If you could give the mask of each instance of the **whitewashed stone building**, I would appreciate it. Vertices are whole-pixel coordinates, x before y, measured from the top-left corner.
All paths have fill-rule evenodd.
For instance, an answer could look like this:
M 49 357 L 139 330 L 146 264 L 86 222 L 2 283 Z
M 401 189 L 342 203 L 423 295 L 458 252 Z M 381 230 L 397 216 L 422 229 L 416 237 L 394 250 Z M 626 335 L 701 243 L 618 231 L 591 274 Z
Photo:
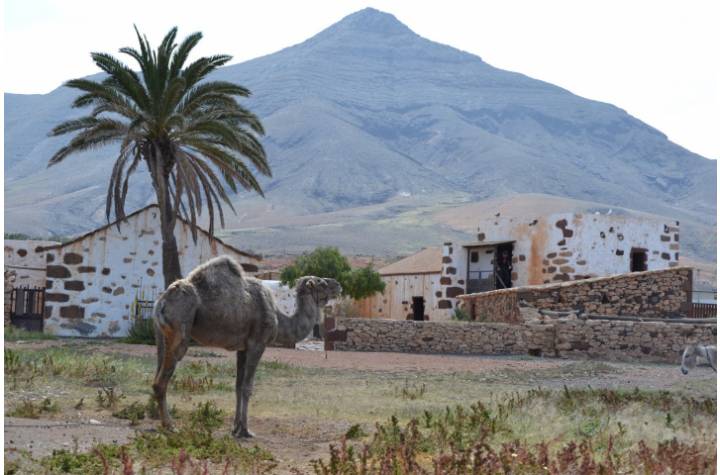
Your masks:
M 360 316 L 405 320 L 448 320 L 450 316 L 449 312 L 438 307 L 438 303 L 442 295 L 440 282 L 442 267 L 442 250 L 437 247 L 431 247 L 379 269 L 378 272 L 385 283 L 385 290 L 357 303 L 356 307 Z
M 36 240 L 16 240 L 8 239 L 4 241 L 4 267 L 6 271 L 10 271 L 15 275 L 13 285 L 16 287 L 45 287 L 46 279 L 46 248 L 60 244 L 58 241 Z
M 118 227 L 116 223 L 109 224 L 63 244 L 56 244 L 37 250 L 44 253 L 47 262 L 44 332 L 64 336 L 105 336 L 116 337 L 126 335 L 132 321 L 133 309 L 138 300 L 151 301 L 164 289 L 159 211 L 156 205 L 151 205 L 129 215 Z M 175 231 L 180 258 L 181 269 L 184 274 L 213 257 L 224 254 L 233 257 L 250 274 L 256 273 L 261 260 L 259 256 L 239 250 L 199 229 L 196 245 L 192 237 L 190 224 L 178 218 Z
M 499 215 L 481 222 L 478 227 L 477 241 L 468 243 L 445 243 L 443 247 L 439 308 L 451 312 L 458 304 L 458 295 L 512 287 L 577 280 L 639 271 L 664 269 L 678 266 L 680 246 L 679 239 L 679 221 L 663 222 L 655 219 L 621 215 L 561 213 L 531 218 L 504 218 Z

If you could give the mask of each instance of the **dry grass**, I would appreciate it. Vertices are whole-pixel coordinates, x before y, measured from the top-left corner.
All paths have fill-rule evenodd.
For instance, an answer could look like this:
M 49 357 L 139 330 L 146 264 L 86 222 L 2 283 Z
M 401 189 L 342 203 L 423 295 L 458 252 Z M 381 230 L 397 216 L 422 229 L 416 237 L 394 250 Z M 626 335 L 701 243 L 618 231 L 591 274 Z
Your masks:
M 363 445 L 369 445 L 367 463 L 410 464 L 409 470 L 392 473 L 434 473 L 468 473 L 477 457 L 498 463 L 516 453 L 529 472 L 536 462 L 555 464 L 557 474 L 592 455 L 595 466 L 608 467 L 607 450 L 621 463 L 661 464 L 672 450 L 695 457 L 713 467 L 716 442 L 715 392 L 704 380 L 696 389 L 706 396 L 691 397 L 682 388 L 673 391 L 588 389 L 573 383 L 614 374 L 619 366 L 595 362 L 577 362 L 558 369 L 495 371 L 485 374 L 364 371 L 302 368 L 275 361 L 263 361 L 259 367 L 251 411 L 254 421 L 275 420 L 278 428 L 263 437 L 279 446 L 310 440 L 309 444 L 334 443 L 336 448 L 316 458 L 315 467 L 320 473 L 360 473 Z M 27 454 L 10 463 L 32 473 L 61 472 L 58 467 L 71 467 L 79 473 L 103 473 L 106 465 L 118 473 L 128 461 L 135 467 L 163 467 L 170 473 L 202 473 L 206 463 L 212 473 L 222 473 L 225 466 L 261 473 L 278 463 L 265 448 L 238 444 L 228 437 L 234 406 L 234 364 L 213 354 L 182 361 L 169 395 L 182 436 L 146 431 L 158 424 L 149 391 L 155 363 L 154 358 L 98 353 L 93 343 L 64 343 L 37 350 L 15 349 L 5 353 L 7 414 L 21 415 L 24 401 L 32 401 L 33 408 L 41 408 L 43 399 L 50 398 L 55 411 L 29 411 L 48 419 L 67 420 L 79 416 L 118 421 L 144 429 L 120 450 L 98 447 L 94 453 L 65 451 L 40 460 Z M 412 430 L 413 423 L 420 434 L 412 447 L 388 443 Z M 540 389 L 543 383 L 565 379 L 569 386 Z M 311 471 L 308 457 L 290 463 Z M 345 435 L 354 440 L 353 445 L 338 445 Z M 474 425 L 466 426 L 458 420 L 474 420 Z M 385 440 L 382 451 L 377 440 Z

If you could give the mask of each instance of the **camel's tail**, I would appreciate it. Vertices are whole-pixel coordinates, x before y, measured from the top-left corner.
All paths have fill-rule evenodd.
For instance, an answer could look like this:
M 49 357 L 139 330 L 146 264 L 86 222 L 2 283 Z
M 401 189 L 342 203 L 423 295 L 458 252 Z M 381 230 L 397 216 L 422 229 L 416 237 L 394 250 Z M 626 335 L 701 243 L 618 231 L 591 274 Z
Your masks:
M 155 303 L 153 309 L 153 317 L 157 325 L 164 326 L 169 325 L 163 313 L 165 305 L 164 301 L 161 296 Z

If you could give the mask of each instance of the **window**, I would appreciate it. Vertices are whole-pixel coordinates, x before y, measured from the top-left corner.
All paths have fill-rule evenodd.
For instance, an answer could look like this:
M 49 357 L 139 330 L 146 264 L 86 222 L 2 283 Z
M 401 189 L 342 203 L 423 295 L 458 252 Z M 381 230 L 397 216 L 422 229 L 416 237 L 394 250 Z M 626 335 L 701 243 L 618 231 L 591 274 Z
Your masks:
M 633 272 L 647 271 L 647 250 L 645 249 L 634 248 L 631 250 L 631 254 L 630 271 Z
M 479 253 L 476 251 L 472 251 L 470 257 L 471 264 L 472 263 L 477 263 L 479 260 Z

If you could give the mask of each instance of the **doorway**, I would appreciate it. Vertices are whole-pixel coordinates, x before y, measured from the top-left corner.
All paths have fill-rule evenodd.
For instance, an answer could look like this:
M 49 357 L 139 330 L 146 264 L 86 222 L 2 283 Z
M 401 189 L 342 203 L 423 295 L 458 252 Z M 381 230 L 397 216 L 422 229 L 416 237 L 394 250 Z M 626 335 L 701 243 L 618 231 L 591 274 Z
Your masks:
M 630 255 L 631 257 L 630 272 L 639 272 L 647 270 L 647 249 L 633 248 Z
M 423 297 L 412 297 L 413 320 L 418 321 L 424 321 L 425 302 Z
M 24 329 L 28 331 L 43 332 L 45 296 L 45 288 L 40 288 L 21 287 L 12 289 L 10 297 L 10 323 L 14 326 Z
M 498 245 L 495 251 L 494 268 L 495 266 L 495 289 L 512 288 L 512 265 L 513 243 L 503 243 L 505 244 Z

